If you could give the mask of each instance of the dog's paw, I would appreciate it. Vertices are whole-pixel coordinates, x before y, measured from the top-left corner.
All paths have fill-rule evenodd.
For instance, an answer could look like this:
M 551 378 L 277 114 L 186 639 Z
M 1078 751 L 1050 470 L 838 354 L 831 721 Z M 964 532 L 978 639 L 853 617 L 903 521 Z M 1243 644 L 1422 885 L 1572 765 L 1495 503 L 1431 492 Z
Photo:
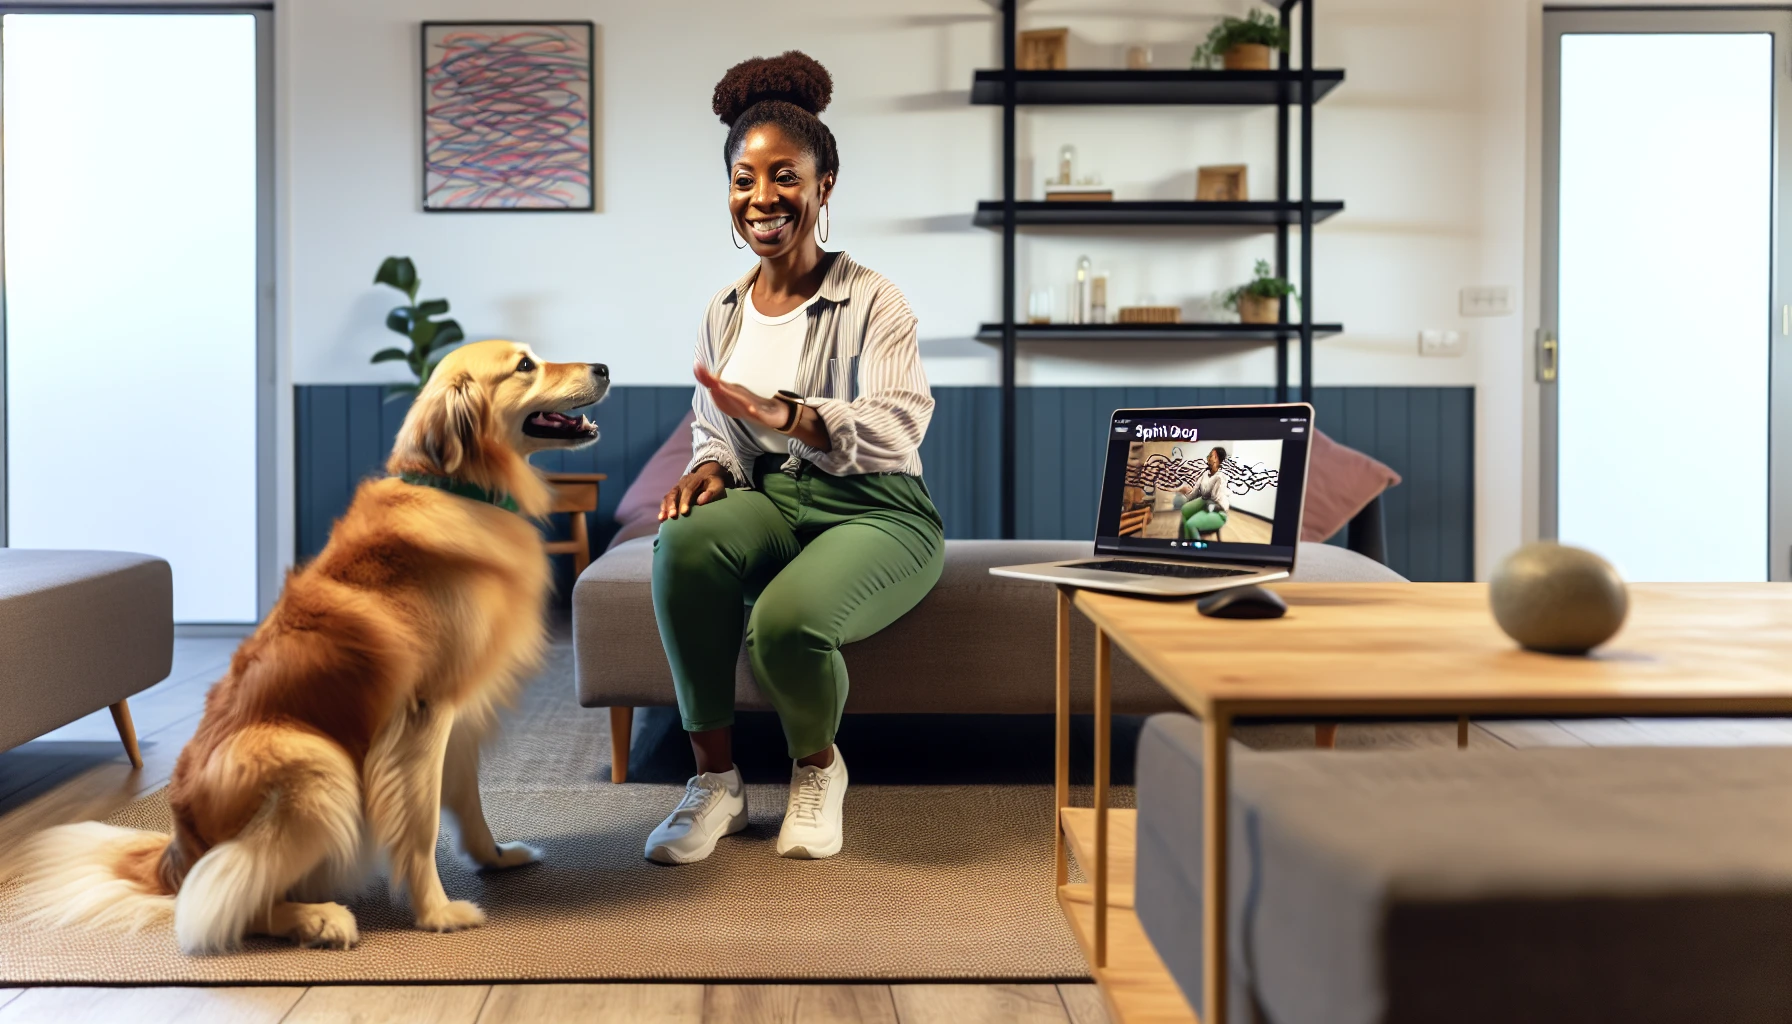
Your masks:
M 483 911 L 475 904 L 469 901 L 451 901 L 431 913 L 419 915 L 415 926 L 421 930 L 437 932 L 453 932 L 482 926 L 486 919 Z
M 304 904 L 296 910 L 291 936 L 299 945 L 307 948 L 350 949 L 359 943 L 357 922 L 351 911 L 337 903 Z
M 504 870 L 536 863 L 541 859 L 541 851 L 522 843 L 508 843 L 496 845 L 496 855 L 482 860 L 479 865 L 480 870 Z

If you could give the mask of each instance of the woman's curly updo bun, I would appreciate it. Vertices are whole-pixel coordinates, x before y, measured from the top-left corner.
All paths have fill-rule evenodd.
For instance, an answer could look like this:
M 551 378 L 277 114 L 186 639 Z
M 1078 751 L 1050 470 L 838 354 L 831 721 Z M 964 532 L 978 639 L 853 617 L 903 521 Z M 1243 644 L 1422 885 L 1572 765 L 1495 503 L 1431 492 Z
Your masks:
M 731 167 L 749 130 L 765 124 L 774 124 L 805 147 L 815 159 L 819 173 L 837 173 L 839 164 L 834 135 L 817 115 L 826 109 L 832 95 L 832 78 L 818 61 L 794 49 L 774 58 L 751 58 L 732 67 L 715 87 L 711 109 L 730 129 L 724 148 L 724 164 Z

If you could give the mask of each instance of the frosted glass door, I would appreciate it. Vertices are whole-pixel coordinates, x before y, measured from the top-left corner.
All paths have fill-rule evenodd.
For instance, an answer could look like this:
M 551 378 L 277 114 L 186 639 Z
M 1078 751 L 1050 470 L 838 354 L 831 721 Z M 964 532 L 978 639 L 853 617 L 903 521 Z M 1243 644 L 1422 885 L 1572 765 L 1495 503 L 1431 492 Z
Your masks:
M 1774 35 L 1770 33 L 1657 33 L 1560 35 L 1556 315 L 1560 375 L 1555 385 L 1557 537 L 1606 555 L 1630 581 L 1764 580 L 1768 569 L 1769 401 L 1774 148 Z
M 253 14 L 6 14 L 0 22 L 0 115 L 3 125 L 6 471 L 6 541 L 12 547 L 127 550 L 162 556 L 173 566 L 175 619 L 185 622 L 249 622 L 257 619 L 257 21 Z

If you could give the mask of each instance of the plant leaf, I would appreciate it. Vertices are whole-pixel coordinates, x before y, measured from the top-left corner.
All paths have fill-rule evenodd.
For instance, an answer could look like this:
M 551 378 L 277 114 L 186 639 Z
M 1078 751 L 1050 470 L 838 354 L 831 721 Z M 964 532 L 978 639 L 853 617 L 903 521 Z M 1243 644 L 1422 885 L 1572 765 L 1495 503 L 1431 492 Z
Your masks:
M 424 317 L 435 317 L 447 313 L 449 309 L 449 302 L 445 299 L 433 299 L 419 303 L 416 307 L 418 315 Z
M 385 321 L 388 329 L 400 334 L 409 336 L 415 317 L 415 312 L 412 306 L 400 306 L 390 310 Z
M 403 384 L 401 385 L 390 385 L 385 389 L 384 400 L 389 402 L 401 397 L 415 396 L 420 390 L 420 385 Z
M 416 269 L 410 257 L 387 257 L 381 264 L 375 276 L 374 283 L 387 285 L 413 296 L 417 281 Z
M 418 319 L 412 326 L 410 333 L 414 348 L 421 354 L 426 354 L 431 350 L 433 341 L 436 336 L 440 326 L 440 322 L 424 319 Z
M 432 350 L 439 350 L 463 341 L 465 337 L 463 330 L 456 320 L 449 319 L 434 322 L 437 328 L 432 341 Z
M 374 364 L 397 360 L 408 360 L 409 356 L 407 352 L 402 349 L 394 347 L 389 347 L 379 351 L 372 356 L 370 362 Z

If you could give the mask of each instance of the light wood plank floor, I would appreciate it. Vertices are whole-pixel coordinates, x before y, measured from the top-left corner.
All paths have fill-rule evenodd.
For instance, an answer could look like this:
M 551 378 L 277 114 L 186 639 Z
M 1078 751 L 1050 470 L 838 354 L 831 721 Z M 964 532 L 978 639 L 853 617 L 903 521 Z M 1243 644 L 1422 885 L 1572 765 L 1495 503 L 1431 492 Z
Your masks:
M 692 1024 L 723 1021 L 760 1024 L 1106 1024 L 1108 1017 L 1093 985 L 787 985 L 557 984 L 553 985 L 359 986 L 200 988 L 0 988 L 0 1024 L 80 1024 L 129 1020 L 143 1024 L 331 1024 L 405 1022 L 436 1024 L 608 1024 Z M 205 690 L 224 671 L 236 639 L 181 638 L 170 678 L 131 700 L 146 766 L 132 772 L 105 710 L 0 756 L 0 848 L 48 825 L 105 817 L 131 800 L 166 784 L 180 749 L 196 728 Z M 1470 746 L 1792 745 L 1792 719 L 1584 719 L 1578 720 L 1474 723 Z M 1453 723 L 1413 725 L 1344 725 L 1337 745 L 1391 747 L 1454 746 Z M 1253 727 L 1262 746 L 1310 745 L 1310 725 Z

